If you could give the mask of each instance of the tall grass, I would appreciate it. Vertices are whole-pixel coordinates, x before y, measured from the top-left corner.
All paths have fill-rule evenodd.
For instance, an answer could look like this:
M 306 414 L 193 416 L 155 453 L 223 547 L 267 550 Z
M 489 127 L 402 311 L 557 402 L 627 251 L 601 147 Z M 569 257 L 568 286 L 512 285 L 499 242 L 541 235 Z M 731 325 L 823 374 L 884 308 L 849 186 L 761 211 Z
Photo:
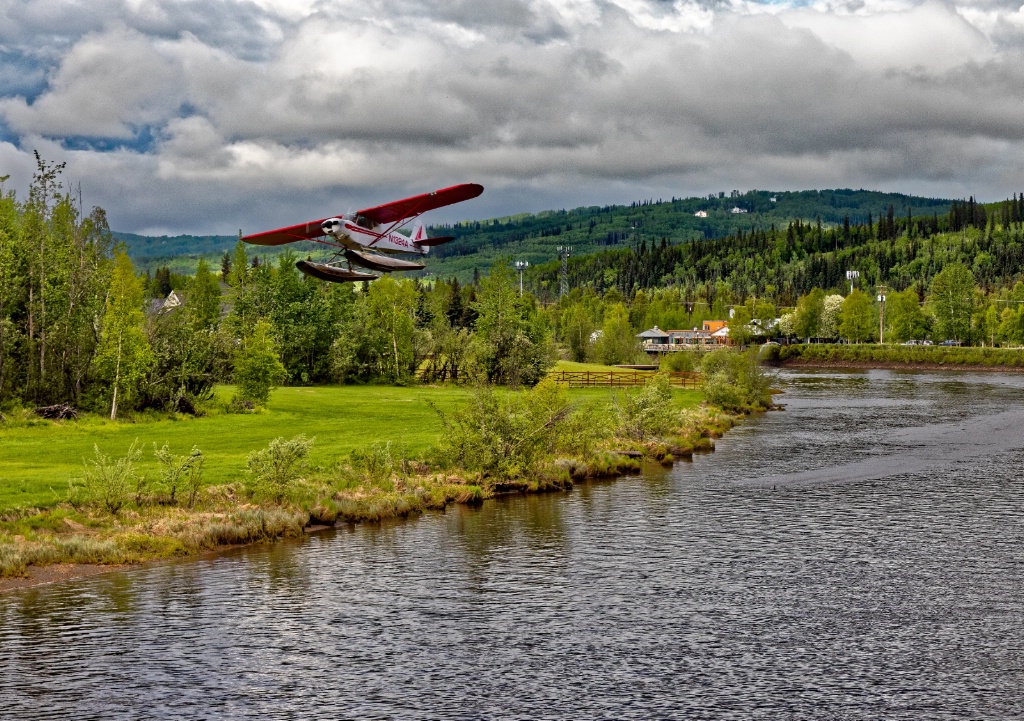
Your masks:
M 990 367 L 1024 368 L 1024 349 L 976 347 L 913 346 L 862 344 L 807 344 L 771 347 L 764 360 L 784 363 L 788 361 L 823 362 L 875 362 L 886 363 L 952 365 Z
M 435 452 L 410 453 L 405 442 L 377 441 L 347 453 L 345 444 L 317 444 L 321 461 L 313 461 L 313 442 L 300 434 L 289 441 L 278 437 L 248 456 L 247 475 L 239 467 L 232 482 L 190 487 L 205 455 L 195 446 L 187 456 L 175 456 L 168 445 L 153 448 L 161 476 L 150 485 L 141 481 L 137 443 L 122 457 L 110 457 L 97 447 L 91 467 L 99 479 L 118 479 L 114 495 L 99 492 L 106 486 L 98 482 L 75 496 L 76 504 L 0 513 L 0 575 L 23 574 L 28 566 L 55 563 L 126 563 L 191 554 L 204 549 L 298 535 L 310 524 L 374 522 L 443 508 L 452 503 L 478 503 L 497 494 L 565 489 L 580 480 L 639 470 L 642 456 L 664 462 L 706 446 L 719 427 L 719 413 L 694 407 L 696 393 L 672 389 L 658 376 L 649 386 L 620 395 L 616 407 L 609 392 L 571 392 L 550 381 L 528 391 L 512 392 L 478 389 L 461 408 L 435 407 L 436 428 L 444 431 Z

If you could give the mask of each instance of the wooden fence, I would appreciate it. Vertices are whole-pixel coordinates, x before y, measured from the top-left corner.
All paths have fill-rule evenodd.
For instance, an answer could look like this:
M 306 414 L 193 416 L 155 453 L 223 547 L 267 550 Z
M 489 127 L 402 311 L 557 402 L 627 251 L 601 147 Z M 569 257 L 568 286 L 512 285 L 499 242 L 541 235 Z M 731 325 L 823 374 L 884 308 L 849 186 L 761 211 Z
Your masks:
M 559 383 L 563 383 L 571 387 L 590 387 L 607 386 L 626 387 L 643 385 L 656 374 L 651 371 L 627 370 L 620 371 L 557 371 L 550 374 L 551 378 Z M 667 373 L 671 385 L 686 388 L 695 388 L 699 385 L 700 374 L 695 372 L 671 372 Z

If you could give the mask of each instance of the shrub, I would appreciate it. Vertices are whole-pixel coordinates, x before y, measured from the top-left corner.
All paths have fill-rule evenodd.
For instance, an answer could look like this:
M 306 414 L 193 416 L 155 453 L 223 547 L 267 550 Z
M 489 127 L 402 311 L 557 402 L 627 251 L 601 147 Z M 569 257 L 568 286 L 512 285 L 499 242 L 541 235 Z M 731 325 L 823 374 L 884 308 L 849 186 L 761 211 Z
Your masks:
M 397 459 L 392 452 L 392 442 L 375 443 L 365 450 L 353 450 L 350 455 L 349 463 L 346 469 L 348 475 L 354 476 L 353 480 L 363 481 L 379 485 L 390 484 L 395 477 L 407 478 L 408 474 L 408 462 L 403 453 Z
M 168 502 L 172 504 L 176 503 L 176 497 L 179 489 L 185 490 L 188 494 L 190 508 L 194 505 L 201 484 L 204 459 L 202 452 L 194 445 L 188 456 L 176 456 L 171 453 L 167 444 L 158 450 L 154 442 L 154 454 L 160 466 L 160 490 L 166 493 Z
M 444 430 L 441 442 L 434 453 L 440 465 L 475 471 L 500 479 L 516 478 L 533 472 L 542 456 L 554 448 L 563 425 L 571 412 L 566 391 L 551 380 L 545 379 L 527 393 L 495 394 L 489 386 L 477 388 L 469 405 L 449 415 L 434 407 L 441 417 Z
M 664 354 L 660 363 L 659 371 L 672 372 L 691 372 L 697 370 L 700 366 L 701 360 L 704 354 L 701 350 L 694 349 L 685 350 Z
M 86 461 L 83 476 L 70 482 L 69 501 L 74 505 L 96 504 L 112 514 L 116 513 L 130 501 L 134 489 L 136 496 L 141 495 L 145 487 L 145 479 L 135 471 L 135 462 L 141 457 L 141 450 L 136 439 L 124 456 L 115 460 L 99 451 L 98 445 L 94 445 L 94 458 Z
M 672 392 L 667 374 L 658 373 L 640 389 L 624 392 L 616 396 L 615 405 L 620 434 L 638 440 L 662 434 L 672 427 L 677 420 L 677 414 L 672 404 Z
M 271 441 L 267 448 L 250 453 L 247 458 L 247 469 L 249 476 L 249 491 L 252 496 L 272 499 L 278 502 L 282 501 L 299 477 L 305 466 L 305 460 L 315 441 L 300 434 L 289 441 L 279 437 Z
M 702 361 L 702 388 L 707 402 L 727 410 L 736 411 L 767 409 L 771 404 L 771 383 L 774 376 L 768 373 L 760 366 L 757 350 L 743 351 L 720 349 L 707 354 Z

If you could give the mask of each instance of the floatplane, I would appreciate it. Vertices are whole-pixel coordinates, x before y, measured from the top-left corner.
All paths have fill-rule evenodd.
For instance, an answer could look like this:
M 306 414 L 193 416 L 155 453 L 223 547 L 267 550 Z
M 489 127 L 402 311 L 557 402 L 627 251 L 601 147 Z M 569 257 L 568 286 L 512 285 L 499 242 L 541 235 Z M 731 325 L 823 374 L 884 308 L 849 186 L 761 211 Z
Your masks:
M 429 237 L 419 218 L 424 212 L 475 198 L 483 192 L 483 186 L 473 183 L 466 183 L 345 214 L 245 236 L 241 240 L 254 245 L 273 246 L 308 240 L 336 248 L 336 255 L 325 263 L 302 260 L 295 264 L 305 275 L 331 282 L 375 281 L 381 272 L 420 270 L 425 266 L 422 262 L 393 257 L 398 254 L 427 255 L 431 247 L 451 241 L 455 237 Z M 398 231 L 414 220 L 408 234 Z M 357 270 L 352 266 L 358 266 L 364 270 Z

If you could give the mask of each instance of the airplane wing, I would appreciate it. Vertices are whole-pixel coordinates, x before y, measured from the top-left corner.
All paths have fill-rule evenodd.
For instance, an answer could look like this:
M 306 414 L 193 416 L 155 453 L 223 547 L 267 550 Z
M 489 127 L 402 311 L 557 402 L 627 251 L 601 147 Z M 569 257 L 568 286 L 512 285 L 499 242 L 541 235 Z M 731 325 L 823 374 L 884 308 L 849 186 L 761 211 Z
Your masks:
M 427 211 L 475 198 L 483 192 L 483 186 L 475 183 L 466 183 L 424 194 L 357 211 L 358 215 L 368 218 L 381 225 L 392 223 L 411 217 L 419 215 Z
M 247 243 L 268 246 L 275 246 L 303 240 L 310 240 L 324 235 L 321 225 L 326 218 L 301 224 L 245 236 L 241 239 Z
M 475 198 L 483 192 L 483 186 L 473 183 L 467 183 L 357 211 L 357 215 L 365 217 L 380 225 L 386 225 L 419 215 L 427 211 Z M 321 226 L 325 218 L 296 225 L 244 236 L 242 240 L 247 243 L 268 246 L 275 246 L 303 240 L 311 240 L 325 236 Z M 439 238 L 434 244 L 441 242 Z

